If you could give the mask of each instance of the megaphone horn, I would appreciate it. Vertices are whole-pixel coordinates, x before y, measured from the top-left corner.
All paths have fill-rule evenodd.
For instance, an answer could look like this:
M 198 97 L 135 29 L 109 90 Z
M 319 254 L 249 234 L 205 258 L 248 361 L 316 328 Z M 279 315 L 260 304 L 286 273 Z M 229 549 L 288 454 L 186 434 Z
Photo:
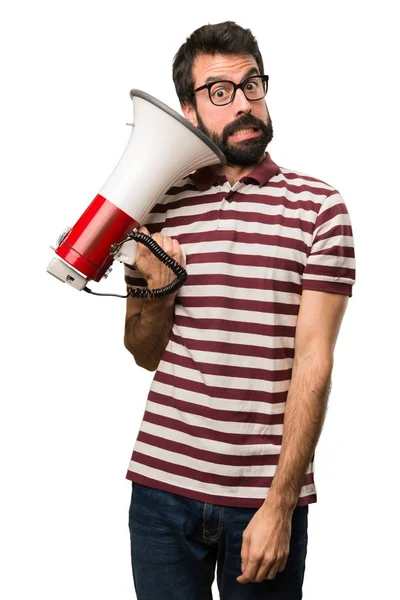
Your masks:
M 60 237 L 55 252 L 59 258 L 53 258 L 47 269 L 50 274 L 80 290 L 85 288 L 88 280 L 100 281 L 110 267 L 113 260 L 112 250 L 121 243 L 129 232 L 138 228 L 153 207 L 175 183 L 197 169 L 209 165 L 226 163 L 225 156 L 209 138 L 180 115 L 159 100 L 140 90 L 134 89 L 129 92 L 133 102 L 133 127 L 127 146 L 116 167 L 100 191 L 72 228 L 65 231 Z

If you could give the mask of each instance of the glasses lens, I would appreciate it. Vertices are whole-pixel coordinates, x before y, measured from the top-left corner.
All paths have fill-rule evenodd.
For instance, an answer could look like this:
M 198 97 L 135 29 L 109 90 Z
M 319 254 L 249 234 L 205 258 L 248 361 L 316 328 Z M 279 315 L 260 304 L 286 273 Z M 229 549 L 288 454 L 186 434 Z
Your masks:
M 256 100 L 260 99 L 264 97 L 266 93 L 266 82 L 259 77 L 253 77 L 247 79 L 243 84 L 243 90 L 246 97 L 250 100 Z
M 234 92 L 234 88 L 231 82 L 225 81 L 216 82 L 216 83 L 210 87 L 210 97 L 212 102 L 216 105 L 223 105 L 229 103 L 231 100 Z

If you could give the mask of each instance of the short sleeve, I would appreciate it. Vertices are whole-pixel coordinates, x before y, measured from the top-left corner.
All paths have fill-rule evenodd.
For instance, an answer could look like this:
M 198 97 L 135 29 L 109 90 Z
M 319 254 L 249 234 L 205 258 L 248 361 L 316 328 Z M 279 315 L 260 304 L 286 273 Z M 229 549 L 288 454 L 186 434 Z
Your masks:
M 303 275 L 303 289 L 320 291 L 346 295 L 352 297 L 352 288 L 355 282 L 355 257 L 353 233 L 349 214 L 342 197 L 338 192 L 334 191 L 323 202 L 317 217 L 313 233 L 312 244 Z

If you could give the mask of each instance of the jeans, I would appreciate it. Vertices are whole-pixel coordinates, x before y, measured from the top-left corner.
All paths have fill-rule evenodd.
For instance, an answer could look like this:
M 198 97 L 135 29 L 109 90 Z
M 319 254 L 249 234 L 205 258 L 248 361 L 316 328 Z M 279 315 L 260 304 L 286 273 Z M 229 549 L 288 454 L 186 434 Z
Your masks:
M 307 530 L 308 518 L 308 506 L 296 507 L 293 513 L 290 552 L 285 569 L 277 574 L 273 580 L 240 584 L 235 580 L 241 573 L 241 550 L 242 534 L 257 509 L 249 508 L 223 507 L 194 500 L 178 495 L 133 483 L 129 517 L 133 579 L 138 600 L 212 600 L 211 588 L 217 565 L 217 584 L 221 600 L 301 600 L 308 538 Z

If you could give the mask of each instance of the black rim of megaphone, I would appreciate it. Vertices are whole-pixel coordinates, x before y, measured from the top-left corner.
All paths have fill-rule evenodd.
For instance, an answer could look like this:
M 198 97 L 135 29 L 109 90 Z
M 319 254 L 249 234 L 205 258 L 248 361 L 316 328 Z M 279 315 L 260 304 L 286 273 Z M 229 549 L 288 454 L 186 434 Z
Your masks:
M 161 101 L 147 93 L 137 89 L 131 89 L 130 94 L 131 100 L 135 96 L 143 99 L 153 104 L 174 118 L 191 131 L 207 145 L 217 156 L 220 160 L 221 164 L 226 164 L 226 158 L 222 151 L 218 147 L 209 137 L 193 125 L 182 116 Z

